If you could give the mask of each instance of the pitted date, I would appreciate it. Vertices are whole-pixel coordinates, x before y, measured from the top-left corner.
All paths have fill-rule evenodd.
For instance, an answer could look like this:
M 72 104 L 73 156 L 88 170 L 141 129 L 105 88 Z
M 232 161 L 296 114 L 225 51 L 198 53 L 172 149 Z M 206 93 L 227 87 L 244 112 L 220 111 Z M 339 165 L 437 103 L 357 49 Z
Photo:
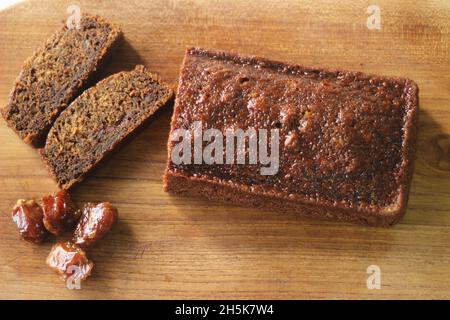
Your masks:
M 65 191 L 60 191 L 52 195 L 43 197 L 42 200 L 43 216 L 44 214 L 43 221 L 44 225 L 48 231 L 55 235 L 60 235 L 69 228 L 73 227 L 78 221 L 81 214 L 77 207 L 71 199 L 70 195 Z
M 43 223 L 43 213 L 42 209 L 38 203 L 34 200 L 18 200 L 18 201 L 12 212 L 12 220 L 16 225 L 23 240 L 34 243 L 41 243 L 46 235 L 46 230 Z
M 46 261 L 48 266 L 58 274 L 61 276 L 62 280 L 66 280 L 69 276 L 73 279 L 84 280 L 91 275 L 94 263 L 89 260 L 83 250 L 71 242 L 59 242 L 54 245 Z
M 116 222 L 118 217 L 118 213 L 117 209 L 107 202 L 103 203 L 97 204 L 88 203 L 83 207 L 80 220 L 76 228 L 73 239 L 74 243 L 84 248 L 90 246 L 105 236 L 105 235 L 112 227 Z

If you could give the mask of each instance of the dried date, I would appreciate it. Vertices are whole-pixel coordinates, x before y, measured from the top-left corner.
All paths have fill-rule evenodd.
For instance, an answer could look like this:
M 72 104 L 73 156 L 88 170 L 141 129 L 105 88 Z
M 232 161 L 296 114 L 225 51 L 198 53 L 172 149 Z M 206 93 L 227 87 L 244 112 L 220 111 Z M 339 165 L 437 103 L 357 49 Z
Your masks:
M 36 201 L 32 200 L 18 200 L 18 201 L 12 212 L 12 220 L 16 225 L 23 240 L 34 243 L 41 243 L 46 235 L 46 230 L 43 223 L 43 211 L 40 205 Z
M 65 191 L 60 191 L 53 195 L 42 197 L 43 218 L 43 222 L 46 229 L 50 232 L 55 235 L 60 235 L 69 228 L 74 226 L 79 219 L 81 213 L 71 199 L 69 194 Z
M 83 207 L 80 220 L 76 228 L 74 235 L 74 243 L 82 247 L 88 247 L 103 237 L 112 227 L 116 223 L 118 216 L 118 211 L 110 203 L 106 202 L 95 205 L 97 204 L 88 203 Z
M 71 242 L 59 242 L 54 245 L 46 261 L 48 266 L 58 274 L 59 274 L 64 281 L 70 276 L 74 280 L 86 280 L 86 278 L 90 276 L 93 268 L 93 262 L 89 260 L 83 250 Z

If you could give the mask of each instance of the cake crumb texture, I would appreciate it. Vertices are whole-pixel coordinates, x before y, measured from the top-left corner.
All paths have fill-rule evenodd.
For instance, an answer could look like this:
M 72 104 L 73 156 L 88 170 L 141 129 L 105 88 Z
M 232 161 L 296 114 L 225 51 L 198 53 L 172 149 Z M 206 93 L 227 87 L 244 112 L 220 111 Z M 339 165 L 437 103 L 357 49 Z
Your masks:
M 133 133 L 148 121 L 156 111 L 168 103 L 174 94 L 168 84 L 164 83 L 159 77 L 146 70 L 144 66 L 137 66 L 134 70 L 115 74 L 101 81 L 95 86 L 87 90 L 76 99 L 72 103 L 60 116 L 55 122 L 48 135 L 45 146 L 40 152 L 51 173 L 61 188 L 68 189 L 83 180 L 85 176 Z
M 2 110 L 2 114 L 8 124 L 25 142 L 37 147 L 41 147 L 45 141 L 46 135 L 55 119 L 88 84 L 97 69 L 110 51 L 118 42 L 121 32 L 117 26 L 108 22 L 101 17 L 83 14 L 80 21 L 80 28 L 68 28 L 64 25 L 62 29 L 49 38 L 44 45 L 40 48 L 25 62 L 12 90 L 7 105 Z

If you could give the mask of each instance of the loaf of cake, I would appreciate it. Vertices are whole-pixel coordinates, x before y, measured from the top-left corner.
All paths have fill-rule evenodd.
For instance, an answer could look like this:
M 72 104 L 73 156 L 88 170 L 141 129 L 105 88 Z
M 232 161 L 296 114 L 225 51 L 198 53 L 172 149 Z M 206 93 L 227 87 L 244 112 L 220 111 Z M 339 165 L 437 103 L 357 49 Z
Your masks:
M 101 17 L 84 14 L 80 20 L 79 27 L 69 28 L 65 25 L 61 30 L 57 32 L 25 62 L 13 88 L 6 106 L 1 112 L 9 127 L 15 130 L 21 139 L 35 147 L 41 147 L 45 141 L 46 135 L 52 124 L 57 117 L 82 90 L 87 86 L 94 76 L 95 72 L 118 42 L 121 32 L 117 26 L 108 22 Z
M 168 145 L 169 158 L 164 177 L 164 187 L 167 192 L 222 201 L 283 212 L 295 212 L 303 216 L 322 218 L 380 226 L 388 226 L 398 222 L 405 213 L 412 174 L 418 118 L 418 87 L 412 80 L 364 74 L 359 72 L 339 71 L 303 67 L 261 58 L 194 48 L 189 48 L 186 53 L 181 72 Z M 229 153 L 223 152 L 213 163 L 195 162 L 195 130 L 205 133 L 208 128 L 225 134 L 229 130 L 253 130 L 258 133 L 263 129 L 278 134 L 278 148 L 269 145 L 272 152 L 278 151 L 278 167 L 270 173 L 262 173 L 263 168 L 268 168 L 267 162 L 253 161 L 247 149 L 243 163 L 237 164 L 237 148 L 228 160 Z M 224 140 L 223 144 L 217 144 L 213 153 L 225 150 L 229 142 Z M 180 149 L 180 142 L 191 139 L 190 149 Z M 210 140 L 210 136 L 203 138 L 202 149 Z M 246 148 L 251 148 L 248 135 Z M 180 132 L 193 133 L 182 136 Z
M 173 95 L 172 89 L 157 76 L 149 72 L 142 66 L 137 66 L 134 70 L 115 74 L 101 81 L 95 86 L 88 89 L 72 102 L 68 108 L 62 112 L 50 130 L 44 148 L 40 150 L 41 156 L 61 189 L 68 189 L 82 180 L 93 169 L 134 132 L 148 121 L 156 111 L 168 103 Z

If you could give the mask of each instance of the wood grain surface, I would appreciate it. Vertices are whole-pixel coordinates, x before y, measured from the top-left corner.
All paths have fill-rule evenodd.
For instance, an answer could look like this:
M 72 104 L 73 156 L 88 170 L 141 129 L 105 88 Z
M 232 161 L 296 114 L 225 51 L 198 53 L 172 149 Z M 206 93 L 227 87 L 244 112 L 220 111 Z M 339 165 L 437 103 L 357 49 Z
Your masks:
M 63 282 L 45 266 L 45 259 L 54 240 L 39 246 L 21 241 L 10 217 L 10 210 L 18 198 L 39 197 L 56 190 L 56 186 L 47 173 L 35 150 L 26 145 L 0 119 L 0 257 L 0 298 L 67 299 L 248 298 L 296 299 L 301 298 L 450 298 L 450 1 L 302 1 L 298 0 L 194 1 L 163 0 L 145 1 L 77 1 L 82 10 L 101 15 L 122 25 L 126 41 L 105 69 L 102 76 L 142 63 L 175 85 L 186 45 L 195 45 L 259 55 L 300 64 L 408 77 L 416 81 L 420 88 L 420 128 L 416 166 L 407 214 L 400 224 L 388 229 L 374 228 L 302 219 L 293 214 L 283 214 L 166 195 L 162 189 L 162 177 L 166 160 L 166 144 L 172 110 L 168 108 L 156 120 L 73 192 L 76 202 L 111 200 L 120 209 L 120 222 L 104 241 L 89 252 L 95 263 L 94 275 L 78 290 L 68 290 Z M 24 60 L 66 20 L 69 1 L 28 1 L 0 11 L 0 106 L 5 105 L 10 90 Z M 377 4 L 381 10 L 381 30 L 369 30 L 366 25 L 369 4 Z M 366 285 L 368 265 L 378 265 L 381 270 L 381 289 L 369 290 Z

